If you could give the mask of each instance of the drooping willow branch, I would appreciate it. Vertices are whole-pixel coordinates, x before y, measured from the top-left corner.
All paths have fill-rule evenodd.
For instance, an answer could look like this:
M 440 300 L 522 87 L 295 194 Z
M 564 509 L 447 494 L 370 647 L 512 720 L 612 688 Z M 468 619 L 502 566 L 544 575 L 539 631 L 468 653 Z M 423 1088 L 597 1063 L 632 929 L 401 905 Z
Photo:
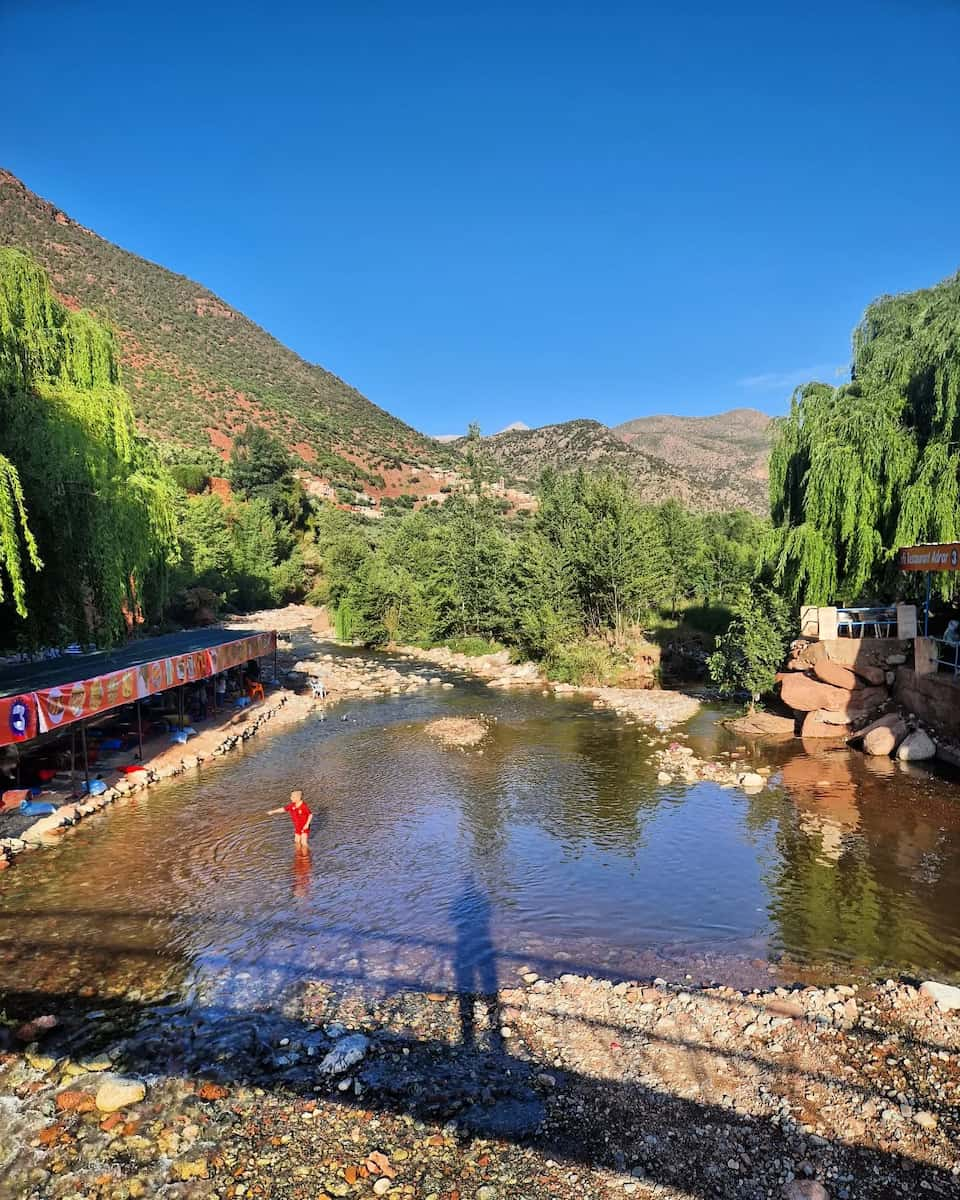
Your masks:
M 960 274 L 931 289 L 878 300 L 871 305 L 853 338 L 854 358 L 851 383 L 838 388 L 819 383 L 806 384 L 795 392 L 789 415 L 780 422 L 771 459 L 771 502 L 774 525 L 773 552 L 779 581 L 795 599 L 816 603 L 853 600 L 868 593 L 889 593 L 896 583 L 893 556 L 898 546 L 923 541 L 952 541 L 960 535 Z M 954 578 L 944 575 L 937 584 L 948 593 L 954 585 Z

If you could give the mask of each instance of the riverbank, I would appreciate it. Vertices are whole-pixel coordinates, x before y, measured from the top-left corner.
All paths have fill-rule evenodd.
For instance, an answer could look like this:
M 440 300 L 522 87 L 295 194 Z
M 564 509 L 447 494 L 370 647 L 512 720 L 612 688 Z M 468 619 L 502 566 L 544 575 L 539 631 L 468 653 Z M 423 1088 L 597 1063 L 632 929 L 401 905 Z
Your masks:
M 453 670 L 484 680 L 491 688 L 538 688 L 550 690 L 559 695 L 577 695 L 590 698 L 596 707 L 608 708 L 629 719 L 666 729 L 687 721 L 697 713 L 701 704 L 695 696 L 671 690 L 652 687 L 635 689 L 618 687 L 576 685 L 548 680 L 534 662 L 512 663 L 508 650 L 477 656 L 470 656 L 441 647 L 427 649 L 405 645 L 397 648 L 396 653 L 404 658 L 434 664 L 446 670 Z
M 701 1197 L 872 1198 L 960 1194 L 960 1026 L 960 991 L 940 992 L 941 1003 L 909 984 L 891 981 L 874 986 L 790 987 L 752 991 L 651 980 L 614 983 L 569 975 L 550 981 L 522 968 L 516 986 L 485 997 L 405 992 L 377 1000 L 339 995 L 318 979 L 281 1013 L 210 1010 L 64 997 L 7 998 L 16 1024 L 0 1035 L 0 1197 L 178 1198 L 262 1196 L 303 1197 L 401 1196 L 429 1200 L 509 1200 L 513 1197 Z
M 98 769 L 97 776 L 105 785 L 104 792 L 61 803 L 53 813 L 33 820 L 21 817 L 17 810 L 3 815 L 0 825 L 0 870 L 6 869 L 22 853 L 53 844 L 68 831 L 87 819 L 162 782 L 202 768 L 258 734 L 268 721 L 276 730 L 304 718 L 314 707 L 311 703 L 291 692 L 279 691 L 246 709 L 196 723 L 197 735 L 184 745 L 172 744 L 165 738 L 147 740 L 141 768 L 128 774 L 116 768 Z M 46 792 L 41 798 L 54 802 L 65 797 Z

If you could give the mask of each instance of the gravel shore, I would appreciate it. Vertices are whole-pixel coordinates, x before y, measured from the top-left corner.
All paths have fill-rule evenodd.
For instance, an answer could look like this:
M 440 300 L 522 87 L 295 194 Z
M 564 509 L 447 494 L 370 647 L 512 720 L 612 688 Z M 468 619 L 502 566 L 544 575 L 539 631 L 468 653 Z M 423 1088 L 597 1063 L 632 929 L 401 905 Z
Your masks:
M 12 1018 L 55 1018 L 4 1032 L 8 1048 L 0 1056 L 0 1196 L 21 1198 L 240 1197 L 310 1198 L 386 1195 L 438 1200 L 505 1200 L 512 1197 L 871 1197 L 960 1196 L 960 1012 L 933 999 L 905 983 L 755 991 L 562 977 L 549 982 L 524 969 L 515 987 L 482 997 L 405 992 L 376 1000 L 336 994 L 320 981 L 307 985 L 282 1013 L 196 1009 L 177 1004 L 42 1002 L 40 997 L 9 997 Z

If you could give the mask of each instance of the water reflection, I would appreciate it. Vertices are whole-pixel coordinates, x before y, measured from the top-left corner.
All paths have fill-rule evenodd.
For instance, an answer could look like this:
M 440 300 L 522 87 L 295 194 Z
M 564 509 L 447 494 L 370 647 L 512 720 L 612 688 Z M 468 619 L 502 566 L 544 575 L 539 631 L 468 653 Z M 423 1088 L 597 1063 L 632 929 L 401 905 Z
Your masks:
M 230 1003 L 270 1001 L 314 974 L 349 987 L 493 992 L 527 963 L 542 973 L 582 972 L 640 977 L 661 971 L 661 962 L 713 955 L 786 955 L 800 963 L 840 960 L 945 973 L 960 971 L 960 786 L 842 749 L 802 753 L 796 743 L 745 749 L 704 714 L 690 728 L 698 753 L 773 764 L 772 786 L 753 797 L 707 784 L 658 786 L 649 732 L 573 701 L 463 687 L 450 694 L 432 690 L 345 710 L 350 720 L 309 723 L 221 763 L 191 782 L 161 789 L 85 825 L 56 849 L 27 857 L 0 879 L 0 969 L 7 987 L 61 984 L 65 978 L 190 990 Z M 445 750 L 423 736 L 422 723 L 441 713 L 492 717 L 492 731 L 480 753 Z M 259 815 L 297 787 L 319 798 L 310 849 L 292 856 L 288 829 Z M 465 1039 L 478 1036 L 477 1013 L 462 1013 Z M 485 1027 L 496 1029 L 495 1013 L 481 1014 Z
M 292 894 L 296 900 L 308 900 L 310 896 L 312 876 L 312 859 L 309 847 L 299 845 L 295 847 L 292 865 Z

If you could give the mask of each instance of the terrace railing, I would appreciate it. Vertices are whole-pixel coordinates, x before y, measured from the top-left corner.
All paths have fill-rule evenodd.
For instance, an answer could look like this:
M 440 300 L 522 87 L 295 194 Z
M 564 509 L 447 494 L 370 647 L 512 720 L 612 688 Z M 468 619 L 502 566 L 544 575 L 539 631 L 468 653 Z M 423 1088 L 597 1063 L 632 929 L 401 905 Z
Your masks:
M 898 634 L 898 620 L 896 606 L 870 607 L 850 606 L 837 609 L 837 636 L 842 637 L 861 638 L 865 637 L 884 638 L 896 638 Z

